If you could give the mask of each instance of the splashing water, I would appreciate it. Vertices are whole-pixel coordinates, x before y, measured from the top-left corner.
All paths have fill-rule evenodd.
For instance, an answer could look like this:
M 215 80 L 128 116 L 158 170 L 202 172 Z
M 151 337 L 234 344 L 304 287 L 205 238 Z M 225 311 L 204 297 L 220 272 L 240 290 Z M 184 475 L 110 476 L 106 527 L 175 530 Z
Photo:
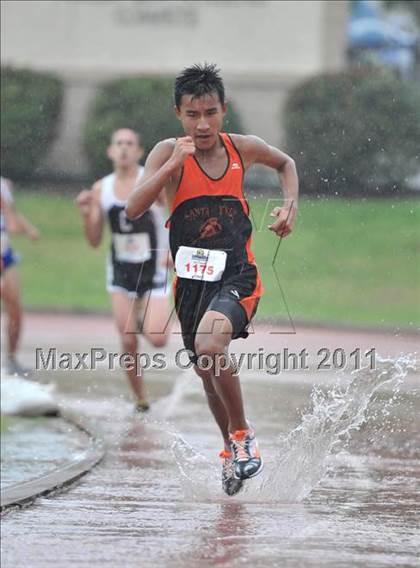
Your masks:
M 248 501 L 269 502 L 299 502 L 308 496 L 326 474 L 331 454 L 342 450 L 350 440 L 351 433 L 359 429 L 368 418 L 368 406 L 375 392 L 386 384 L 396 393 L 410 368 L 414 368 L 414 360 L 407 356 L 403 356 L 395 360 L 378 358 L 376 370 L 365 368 L 352 373 L 352 379 L 346 389 L 335 387 L 325 393 L 317 387 L 313 388 L 311 395 L 312 410 L 302 416 L 300 424 L 287 435 L 277 438 L 275 455 L 265 457 L 265 468 L 259 476 L 246 482 L 243 490 L 237 495 L 236 499 Z M 172 445 L 172 451 L 181 476 L 182 485 L 186 498 L 192 499 L 213 500 L 221 496 L 220 471 L 217 465 L 198 453 L 178 434 L 174 434 L 175 439 Z
M 199 453 L 178 433 L 174 433 L 174 440 L 171 446 L 172 453 L 179 470 L 181 483 L 184 494 L 187 499 L 197 501 L 207 501 L 211 500 L 216 496 L 220 496 L 221 477 L 221 473 L 219 465 Z
M 278 438 L 278 447 L 274 461 L 262 480 L 259 489 L 262 498 L 274 496 L 278 499 L 289 501 L 302 501 L 321 480 L 327 471 L 328 463 L 327 459 L 333 451 L 338 451 L 348 442 L 352 431 L 358 430 L 368 418 L 368 407 L 374 393 L 386 383 L 390 383 L 393 390 L 397 390 L 412 363 L 408 357 L 402 357 L 397 360 L 379 360 L 377 370 L 364 369 L 353 373 L 353 379 L 344 391 L 336 388 L 324 393 L 317 388 L 313 389 L 311 397 L 313 406 L 312 411 L 304 415 L 301 422 L 288 436 Z
M 161 419 L 166 420 L 176 415 L 182 407 L 181 402 L 184 397 L 194 388 L 195 382 L 195 376 L 193 372 L 188 373 L 184 373 L 178 376 L 174 385 L 171 391 L 167 396 L 163 397 L 154 403 L 149 414 L 149 420 L 147 421 L 154 420 L 157 416 Z
M 170 393 L 153 404 L 151 411 L 148 415 L 143 417 L 143 422 L 148 426 L 149 430 L 155 430 L 160 436 L 160 443 L 172 452 L 179 471 L 179 477 L 184 493 L 192 500 L 206 500 L 212 495 L 217 494 L 220 489 L 220 472 L 215 463 L 211 462 L 205 457 L 198 453 L 183 437 L 169 420 L 183 411 L 182 401 L 188 395 L 197 392 L 197 383 L 195 373 L 182 373 L 178 376 Z

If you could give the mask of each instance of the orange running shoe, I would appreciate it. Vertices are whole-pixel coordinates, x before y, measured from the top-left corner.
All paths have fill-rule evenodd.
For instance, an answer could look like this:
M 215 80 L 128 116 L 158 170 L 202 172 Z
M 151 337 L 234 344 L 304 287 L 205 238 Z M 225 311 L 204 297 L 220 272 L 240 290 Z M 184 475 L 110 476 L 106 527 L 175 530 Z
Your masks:
M 233 455 L 234 474 L 237 479 L 244 480 L 258 475 L 263 470 L 263 461 L 260 454 L 254 430 L 250 429 L 238 430 L 229 436 Z
M 242 489 L 243 483 L 241 479 L 237 479 L 234 474 L 234 465 L 232 455 L 232 453 L 226 450 L 222 450 L 219 454 L 219 457 L 223 460 L 222 469 L 222 487 L 224 491 L 227 495 L 231 496 L 237 493 Z

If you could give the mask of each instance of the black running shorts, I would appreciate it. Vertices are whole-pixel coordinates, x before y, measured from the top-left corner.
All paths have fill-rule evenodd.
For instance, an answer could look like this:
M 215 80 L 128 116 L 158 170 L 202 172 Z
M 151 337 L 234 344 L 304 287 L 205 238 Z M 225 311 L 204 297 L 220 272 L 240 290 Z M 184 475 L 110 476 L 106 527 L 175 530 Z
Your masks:
M 233 327 L 232 339 L 249 337 L 247 329 L 256 311 L 261 293 L 260 280 L 256 266 L 251 264 L 242 265 L 240 272 L 228 275 L 218 282 L 209 282 L 187 279 L 178 277 L 174 283 L 175 307 L 181 326 L 182 335 L 185 348 L 191 351 L 190 359 L 193 363 L 197 363 L 197 356 L 195 352 L 195 342 L 198 326 L 205 313 L 210 310 L 218 311 L 228 317 Z

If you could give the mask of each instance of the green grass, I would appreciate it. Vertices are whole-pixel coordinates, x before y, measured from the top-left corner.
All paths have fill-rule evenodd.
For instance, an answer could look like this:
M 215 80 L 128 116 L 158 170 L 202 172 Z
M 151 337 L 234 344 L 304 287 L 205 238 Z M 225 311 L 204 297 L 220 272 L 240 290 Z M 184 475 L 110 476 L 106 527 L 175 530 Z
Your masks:
M 420 320 L 420 221 L 420 202 L 413 200 L 394 202 L 387 200 L 333 200 L 301 201 L 298 221 L 294 233 L 281 243 L 275 266 L 292 318 L 308 320 L 373 325 L 401 325 L 407 327 Z M 264 230 L 256 234 L 254 250 L 263 274 L 263 282 L 266 292 L 261 305 L 261 313 L 286 317 L 287 313 L 271 265 L 274 250 L 277 244 L 276 237 Z M 263 215 L 262 203 L 256 203 L 258 214 Z
M 376 326 L 397 326 L 412 327 L 420 321 L 420 254 L 420 202 L 414 199 L 382 200 L 302 199 L 295 232 L 281 243 L 275 266 L 292 319 Z M 34 244 L 21 237 L 14 237 L 14 247 L 22 253 L 23 259 L 20 270 L 23 282 L 23 298 L 25 306 L 42 307 L 59 307 L 96 310 L 109 310 L 109 300 L 104 288 L 105 276 L 104 262 L 109 241 L 109 235 L 99 249 L 92 249 L 86 244 L 82 232 L 82 225 L 71 197 L 22 191 L 17 196 L 18 207 L 42 230 L 42 240 Z M 265 293 L 259 307 L 258 316 L 287 319 L 287 310 L 272 267 L 272 261 L 279 239 L 265 228 L 271 221 L 267 214 L 276 203 L 271 203 L 265 214 L 266 202 L 263 198 L 250 199 L 255 225 L 253 248 L 262 276 Z
M 6 434 L 8 430 L 13 427 L 16 423 L 18 419 L 14 416 L 10 416 L 1 414 L 3 415 L 0 415 L 0 431 L 2 435 Z

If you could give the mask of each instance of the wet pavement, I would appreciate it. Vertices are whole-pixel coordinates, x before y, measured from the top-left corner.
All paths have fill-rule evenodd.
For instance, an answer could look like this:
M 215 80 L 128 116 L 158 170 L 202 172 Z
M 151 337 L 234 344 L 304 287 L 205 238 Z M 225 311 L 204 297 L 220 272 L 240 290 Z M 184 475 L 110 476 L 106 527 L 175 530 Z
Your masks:
M 125 381 L 120 372 L 57 372 L 54 376 L 62 405 L 88 418 L 90 427 L 104 438 L 109 448 L 105 459 L 86 476 L 65 491 L 36 501 L 33 506 L 8 512 L 2 520 L 3 566 L 148 566 L 284 566 L 289 567 L 418 566 L 420 481 L 420 375 L 405 361 L 395 362 L 398 352 L 411 350 L 414 338 L 399 339 L 382 338 L 381 352 L 387 344 L 394 360 L 380 363 L 374 372 L 289 372 L 275 377 L 263 372 L 243 374 L 243 388 L 249 417 L 256 428 L 266 465 L 262 475 L 247 482 L 244 491 L 232 498 L 225 496 L 220 488 L 219 436 L 207 409 L 201 389 L 191 371 L 167 370 L 147 373 L 149 389 L 154 404 L 147 418 L 134 414 Z M 311 349 L 326 342 L 347 348 L 360 342 L 371 343 L 371 338 L 330 331 L 315 331 L 302 339 Z M 92 330 L 89 323 L 79 337 L 69 334 L 69 344 L 79 345 Z M 116 338 L 105 333 L 107 322 L 100 328 L 110 345 Z M 267 346 L 269 340 L 260 336 L 253 340 Z M 53 375 L 45 372 L 38 378 L 49 381 Z M 64 348 L 60 337 L 53 338 Z

